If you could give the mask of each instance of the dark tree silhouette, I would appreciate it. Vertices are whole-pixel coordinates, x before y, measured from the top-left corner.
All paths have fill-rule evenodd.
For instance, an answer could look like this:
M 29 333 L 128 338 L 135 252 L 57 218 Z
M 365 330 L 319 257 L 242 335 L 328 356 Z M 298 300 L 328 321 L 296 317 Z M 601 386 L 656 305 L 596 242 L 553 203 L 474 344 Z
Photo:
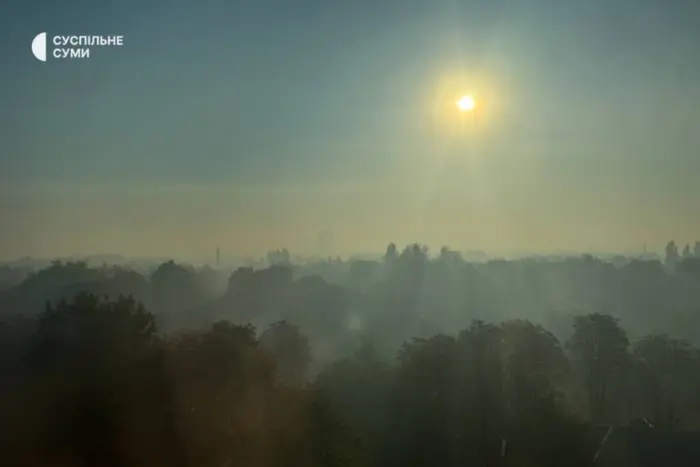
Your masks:
M 277 365 L 277 373 L 280 379 L 286 384 L 299 385 L 306 382 L 311 361 L 311 349 L 307 338 L 302 335 L 297 327 L 289 324 L 284 320 L 271 325 L 260 337 L 260 341 L 262 348 L 269 352 Z
M 597 314 L 576 317 L 574 321 L 574 332 L 568 343 L 568 348 L 571 354 L 573 365 L 584 386 L 588 402 L 588 409 L 593 420 L 601 422 L 606 421 L 606 410 L 610 402 L 609 398 L 616 384 L 620 384 L 619 378 L 621 373 L 627 365 L 627 350 L 629 343 L 625 332 L 618 324 L 617 320 L 607 315 Z

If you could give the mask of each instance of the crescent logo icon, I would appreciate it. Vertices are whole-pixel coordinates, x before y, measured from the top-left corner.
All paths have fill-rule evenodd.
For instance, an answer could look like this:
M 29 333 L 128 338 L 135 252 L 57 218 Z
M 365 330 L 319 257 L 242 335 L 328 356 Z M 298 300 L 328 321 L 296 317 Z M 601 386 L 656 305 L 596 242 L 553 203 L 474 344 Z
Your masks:
M 32 52 L 36 59 L 45 63 L 46 59 L 46 32 L 43 32 L 36 35 L 32 42 L 31 48 Z

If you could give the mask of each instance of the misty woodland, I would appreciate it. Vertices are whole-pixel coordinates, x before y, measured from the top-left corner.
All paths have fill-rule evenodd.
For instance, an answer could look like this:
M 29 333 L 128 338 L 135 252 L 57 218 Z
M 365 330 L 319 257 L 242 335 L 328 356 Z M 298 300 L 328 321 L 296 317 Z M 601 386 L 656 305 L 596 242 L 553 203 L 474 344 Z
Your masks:
M 6 466 L 359 467 L 508 466 L 527 467 L 700 466 L 700 259 L 700 243 L 680 248 L 670 241 L 663 256 L 598 258 L 593 256 L 466 261 L 459 252 L 444 248 L 434 255 L 419 243 L 400 249 L 391 243 L 381 259 L 293 261 L 286 249 L 269 253 L 264 265 L 231 268 L 195 267 L 171 261 L 151 265 L 93 264 L 83 261 L 57 261 L 41 267 L 18 263 L 0 266 L 0 451 Z

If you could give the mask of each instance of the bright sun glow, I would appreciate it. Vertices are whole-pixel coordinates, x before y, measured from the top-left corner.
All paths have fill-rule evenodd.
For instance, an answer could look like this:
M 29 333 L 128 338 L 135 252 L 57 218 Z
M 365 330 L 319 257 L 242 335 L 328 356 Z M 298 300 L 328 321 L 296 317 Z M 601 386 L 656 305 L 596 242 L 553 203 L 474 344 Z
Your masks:
M 462 97 L 457 101 L 457 106 L 460 111 L 464 112 L 473 111 L 476 106 L 476 101 L 471 95 L 466 95 Z

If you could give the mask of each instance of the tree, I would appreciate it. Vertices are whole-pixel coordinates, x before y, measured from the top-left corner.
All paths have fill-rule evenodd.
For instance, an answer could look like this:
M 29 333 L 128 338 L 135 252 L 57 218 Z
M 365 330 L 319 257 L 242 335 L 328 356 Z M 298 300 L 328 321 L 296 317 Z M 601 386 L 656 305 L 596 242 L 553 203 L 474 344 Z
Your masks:
M 284 352 L 294 353 L 299 350 L 296 345 L 287 347 L 291 340 L 302 341 L 292 326 L 279 323 L 265 336 L 265 346 L 257 340 L 252 326 L 240 326 L 221 321 L 202 331 L 188 331 L 169 338 L 165 346 L 171 385 L 178 391 L 174 413 L 184 452 L 185 464 L 206 467 L 218 467 L 224 465 L 254 465 L 282 467 L 300 465 L 327 466 L 356 466 L 361 458 L 361 450 L 355 444 L 318 392 L 298 385 L 280 384 L 276 371 L 285 367 L 278 364 L 270 353 L 261 348 L 282 341 L 282 346 L 271 345 L 279 357 L 285 357 Z
M 253 268 L 249 267 L 242 267 L 236 269 L 230 276 L 228 280 L 228 285 L 226 294 L 229 296 L 233 296 L 248 291 L 253 287 L 255 278 L 255 272 Z
M 348 284 L 352 289 L 360 291 L 369 291 L 374 283 L 376 282 L 377 273 L 379 269 L 379 263 L 375 261 L 361 260 L 350 262 L 350 266 L 348 276 Z
M 38 450 L 53 459 L 64 456 L 93 465 L 119 465 L 138 461 L 145 462 L 154 456 L 167 459 L 169 455 L 155 447 L 175 441 L 163 426 L 163 404 L 167 405 L 168 397 L 161 384 L 163 380 L 157 347 L 156 328 L 153 318 L 135 299 L 122 297 L 113 301 L 102 300 L 92 295 L 80 294 L 72 302 L 62 301 L 54 306 L 49 305 L 40 317 L 35 337 L 29 353 L 32 375 L 27 394 L 41 421 L 35 425 L 43 428 L 37 439 Z M 155 445 L 143 445 L 136 440 L 147 434 Z
M 688 258 L 692 257 L 691 249 L 689 244 L 686 244 L 683 249 L 682 252 L 682 258 Z
M 685 258 L 679 263 L 678 268 L 678 272 L 686 276 L 695 278 L 700 279 L 700 257 L 688 257 L 690 258 Z
M 430 465 L 456 465 L 467 447 L 460 440 L 466 425 L 460 399 L 463 397 L 462 387 L 457 384 L 458 354 L 457 341 L 452 337 L 444 335 L 437 335 L 428 339 L 414 339 L 409 343 L 404 344 L 398 354 L 399 365 L 396 390 L 392 407 L 392 429 L 395 434 L 394 444 L 397 457 L 392 460 L 397 465 L 425 466 Z
M 629 344 L 625 331 L 618 325 L 618 320 L 608 315 L 596 313 L 574 318 L 574 332 L 567 344 L 574 368 L 582 383 L 587 396 L 589 414 L 592 420 L 599 422 L 608 421 L 609 417 L 607 410 L 610 403 L 609 397 L 612 392 L 614 385 L 620 383 L 619 376 L 626 366 L 628 356 L 627 351 Z
M 288 250 L 285 248 L 281 250 L 276 250 L 268 252 L 266 257 L 268 266 L 291 266 L 291 256 Z
M 655 426 L 673 426 L 681 422 L 683 415 L 690 409 L 697 409 L 697 404 L 695 394 L 698 382 L 695 376 L 698 369 L 697 350 L 693 349 L 687 342 L 674 339 L 662 334 L 645 336 L 633 345 L 632 355 L 635 367 L 634 382 L 640 393 L 641 399 L 638 415 L 650 419 Z
M 439 260 L 445 263 L 450 264 L 454 264 L 458 263 L 462 261 L 462 256 L 460 252 L 453 250 L 446 246 L 443 246 L 440 251 Z
M 665 249 L 665 265 L 668 271 L 674 271 L 676 266 L 680 259 L 680 256 L 678 252 L 678 247 L 673 240 L 668 242 Z
M 393 242 L 388 245 L 384 256 L 384 260 L 385 262 L 390 263 L 395 260 L 398 256 L 397 248 L 395 244 Z
M 309 365 L 311 361 L 311 349 L 307 338 L 301 334 L 298 328 L 285 321 L 280 321 L 272 324 L 261 336 L 260 341 L 262 348 L 270 353 L 277 366 L 277 373 L 281 381 L 287 384 L 298 385 L 305 383 L 308 376 Z
M 467 435 L 476 441 L 476 445 L 473 449 L 476 463 L 480 465 L 489 465 L 500 457 L 501 444 L 506 434 L 506 419 L 504 411 L 503 389 L 504 385 L 503 337 L 501 327 L 475 320 L 469 328 L 460 332 L 458 338 L 460 349 L 460 367 L 464 369 L 460 374 L 458 386 L 472 396 L 467 405 L 462 407 L 462 411 L 474 411 L 471 419 L 477 431 Z
M 194 271 L 171 260 L 160 264 L 151 276 L 150 281 L 159 310 L 166 310 L 171 313 L 174 312 L 183 311 L 197 303 L 201 300 L 202 296 L 199 292 L 197 285 L 197 278 Z
M 389 443 L 393 433 L 389 426 L 392 390 L 395 382 L 395 370 L 380 358 L 370 341 L 365 341 L 361 347 L 351 356 L 335 362 L 321 371 L 315 385 L 327 399 L 330 409 L 346 422 L 368 450 L 374 465 L 384 465 L 390 463 Z
M 252 462 L 260 453 L 257 443 L 268 424 L 267 419 L 269 415 L 268 403 L 273 403 L 274 363 L 258 347 L 254 329 L 249 326 L 240 326 L 225 322 L 219 322 L 201 331 L 184 331 L 169 337 L 164 343 L 164 349 L 170 384 L 176 392 L 175 404 L 172 409 L 181 441 L 185 465 L 219 466 L 235 460 L 242 463 Z
M 532 409 L 541 408 L 543 403 L 559 404 L 563 396 L 569 376 L 569 366 L 561 344 L 556 337 L 540 326 L 521 320 L 511 320 L 501 324 L 504 373 L 504 403 L 508 418 L 514 421 L 527 416 Z

